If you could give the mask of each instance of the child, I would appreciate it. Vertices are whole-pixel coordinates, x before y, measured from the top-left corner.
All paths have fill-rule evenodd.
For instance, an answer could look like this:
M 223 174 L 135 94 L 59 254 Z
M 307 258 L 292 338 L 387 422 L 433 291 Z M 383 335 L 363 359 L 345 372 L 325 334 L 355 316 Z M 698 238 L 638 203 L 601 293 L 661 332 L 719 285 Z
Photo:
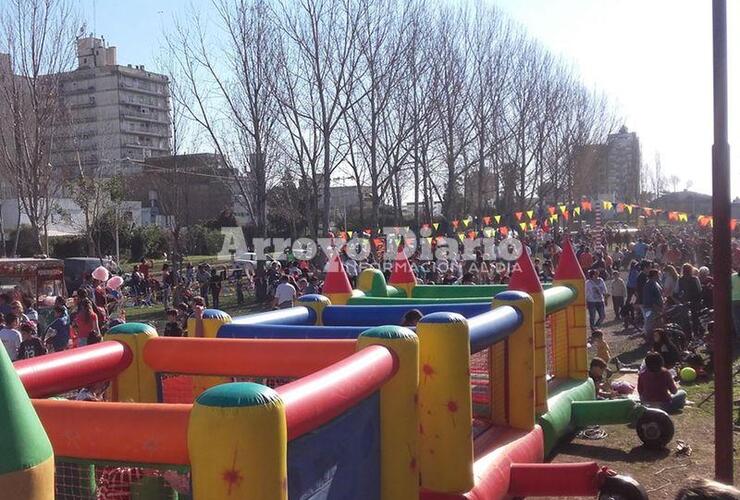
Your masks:
M 28 359 L 43 355 L 47 353 L 47 350 L 37 335 L 35 326 L 29 322 L 25 322 L 20 327 L 20 332 L 22 337 L 22 341 L 18 349 L 18 354 L 17 359 Z
M 66 307 L 57 303 L 54 309 L 55 319 L 47 328 L 47 332 L 52 331 L 54 332 L 50 334 L 48 332 L 45 336 L 46 342 L 51 342 L 52 347 L 54 352 L 58 352 L 67 349 L 70 337 L 70 319 Z
M 18 349 L 22 341 L 21 335 L 18 329 L 19 325 L 19 321 L 18 317 L 11 313 L 5 315 L 6 326 L 0 331 L 0 339 L 12 362 L 17 359 Z
M 401 320 L 401 326 L 406 327 L 415 327 L 420 319 L 422 318 L 422 313 L 417 309 L 411 309 L 405 313 Z
M 611 357 L 609 345 L 604 341 L 603 336 L 603 331 L 599 330 L 592 331 L 591 342 L 592 345 L 596 351 L 596 357 L 600 358 L 608 364 Z
M 646 355 L 645 362 L 646 370 L 641 372 L 638 378 L 638 391 L 642 404 L 649 406 L 656 406 L 670 413 L 678 411 L 684 407 L 686 399 L 686 392 L 682 390 L 678 390 L 671 374 L 664 366 L 664 362 L 662 356 L 656 352 L 650 352 Z
M 168 309 L 166 312 L 167 321 L 164 330 L 164 337 L 183 337 L 183 330 L 178 321 L 178 311 L 175 309 Z
M 604 376 L 607 369 L 607 364 L 602 358 L 596 357 L 591 360 L 589 371 L 589 377 L 594 381 L 597 399 L 608 399 L 612 397 L 612 392 L 608 386 Z

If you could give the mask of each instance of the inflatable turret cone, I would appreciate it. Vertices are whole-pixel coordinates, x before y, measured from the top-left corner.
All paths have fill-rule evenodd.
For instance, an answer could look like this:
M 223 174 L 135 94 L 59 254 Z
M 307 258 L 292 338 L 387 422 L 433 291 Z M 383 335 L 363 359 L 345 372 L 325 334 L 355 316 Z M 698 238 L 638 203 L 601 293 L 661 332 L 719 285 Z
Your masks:
M 403 244 L 400 244 L 398 250 L 395 260 L 394 259 L 389 282 L 389 284 L 405 292 L 407 297 L 411 297 L 414 288 L 416 284 L 416 279 L 410 263 L 405 253 Z
M 338 253 L 335 253 L 330 262 L 323 286 L 323 295 L 330 299 L 332 305 L 346 305 L 352 293 L 352 288 L 348 277 Z
M 562 246 L 562 252 L 559 259 L 559 262 L 554 274 L 554 278 L 556 281 L 565 280 L 585 280 L 585 276 L 574 251 L 569 239 L 565 239 Z
M 525 247 L 522 247 L 522 253 L 517 260 L 511 275 L 508 288 L 512 290 L 522 291 L 531 294 L 542 293 L 543 289 L 536 271 L 530 256 Z

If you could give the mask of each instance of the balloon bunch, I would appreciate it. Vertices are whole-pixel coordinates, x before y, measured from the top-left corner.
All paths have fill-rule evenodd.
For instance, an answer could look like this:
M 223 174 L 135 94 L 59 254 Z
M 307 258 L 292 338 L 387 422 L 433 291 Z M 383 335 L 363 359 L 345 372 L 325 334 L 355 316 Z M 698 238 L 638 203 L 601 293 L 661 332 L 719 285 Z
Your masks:
M 99 266 L 92 272 L 92 276 L 95 280 L 106 283 L 106 287 L 111 290 L 117 290 L 123 285 L 124 281 L 121 276 L 111 276 L 107 268 L 103 266 Z

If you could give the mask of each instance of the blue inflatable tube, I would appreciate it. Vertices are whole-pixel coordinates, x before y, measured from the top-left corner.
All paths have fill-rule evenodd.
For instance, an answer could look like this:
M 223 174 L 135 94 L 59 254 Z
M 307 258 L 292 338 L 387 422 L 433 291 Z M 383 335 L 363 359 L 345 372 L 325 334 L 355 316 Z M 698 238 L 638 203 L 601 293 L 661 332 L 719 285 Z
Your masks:
M 259 324 L 247 325 L 232 324 L 222 325 L 217 334 L 217 338 L 238 338 L 245 339 L 250 338 L 273 339 L 355 339 L 363 332 L 372 327 L 344 326 L 312 326 Z
M 513 333 L 522 324 L 522 316 L 519 310 L 510 306 L 499 306 L 494 309 L 469 319 L 468 322 L 471 350 L 471 354 L 481 351 L 504 339 Z
M 396 305 L 370 306 L 329 306 L 324 309 L 322 316 L 323 324 L 330 326 L 363 326 L 367 328 L 385 325 L 398 325 L 405 314 L 410 310 L 417 309 L 425 316 L 432 313 L 441 312 L 452 312 L 460 314 L 467 318 L 482 314 L 492 309 L 490 303 L 459 303 L 455 304 Z
M 314 325 L 316 322 L 316 315 L 313 309 L 301 306 L 249 315 L 240 316 L 233 319 L 230 325 Z

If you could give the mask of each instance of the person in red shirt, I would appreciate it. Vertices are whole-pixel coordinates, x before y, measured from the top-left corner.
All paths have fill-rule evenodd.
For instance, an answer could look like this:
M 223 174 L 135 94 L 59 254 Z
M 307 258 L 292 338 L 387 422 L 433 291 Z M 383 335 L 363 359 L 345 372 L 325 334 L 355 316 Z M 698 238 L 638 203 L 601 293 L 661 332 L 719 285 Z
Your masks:
M 664 362 L 661 354 L 654 352 L 650 352 L 646 355 L 645 362 L 646 369 L 638 376 L 638 392 L 642 403 L 648 406 L 658 407 L 670 413 L 676 412 L 680 410 L 684 407 L 686 400 L 686 391 L 678 389 L 670 372 L 664 367 Z
M 593 264 L 593 257 L 590 252 L 589 248 L 586 248 L 580 255 L 578 258 L 579 263 L 584 271 L 590 269 Z

